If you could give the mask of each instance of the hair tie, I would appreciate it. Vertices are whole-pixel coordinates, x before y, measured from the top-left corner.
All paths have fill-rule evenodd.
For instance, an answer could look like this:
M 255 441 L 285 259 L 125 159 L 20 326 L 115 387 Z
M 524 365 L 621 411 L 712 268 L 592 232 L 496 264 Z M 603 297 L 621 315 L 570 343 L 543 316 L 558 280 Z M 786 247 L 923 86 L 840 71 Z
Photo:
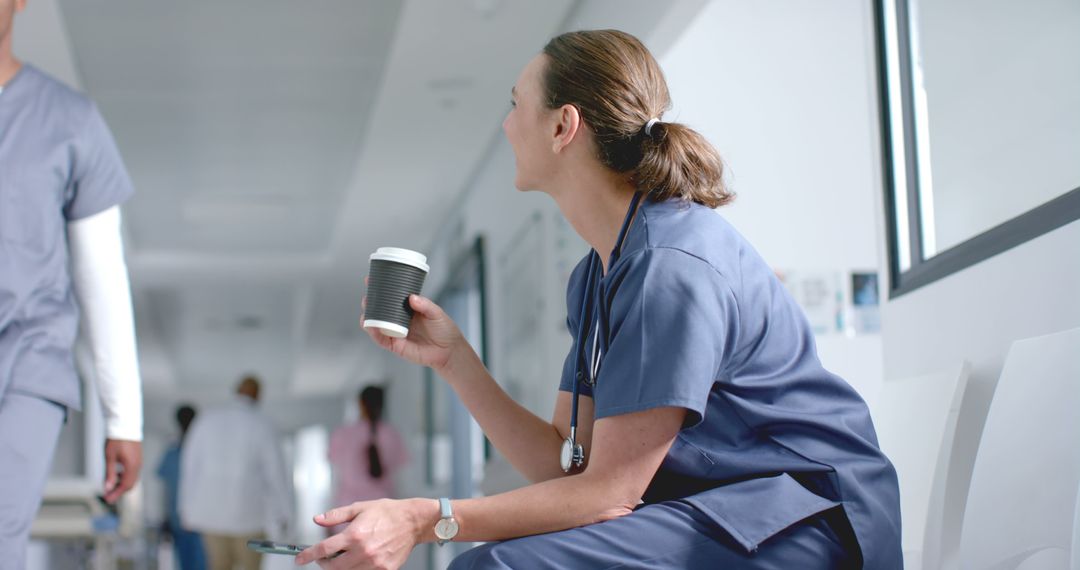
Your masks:
M 659 118 L 652 118 L 645 124 L 644 128 L 644 132 L 646 135 L 651 137 L 651 131 L 653 126 L 659 122 Z

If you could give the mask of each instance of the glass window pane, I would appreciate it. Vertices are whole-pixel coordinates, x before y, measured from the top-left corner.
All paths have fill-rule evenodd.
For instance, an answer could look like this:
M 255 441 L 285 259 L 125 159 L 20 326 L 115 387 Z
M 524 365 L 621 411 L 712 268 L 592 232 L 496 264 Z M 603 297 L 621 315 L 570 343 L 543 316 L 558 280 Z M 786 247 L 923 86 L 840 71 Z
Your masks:
M 923 249 L 928 258 L 1080 186 L 1080 3 L 1073 0 L 951 0 L 947 2 L 911 0 L 910 6 L 912 71 L 918 150 Z

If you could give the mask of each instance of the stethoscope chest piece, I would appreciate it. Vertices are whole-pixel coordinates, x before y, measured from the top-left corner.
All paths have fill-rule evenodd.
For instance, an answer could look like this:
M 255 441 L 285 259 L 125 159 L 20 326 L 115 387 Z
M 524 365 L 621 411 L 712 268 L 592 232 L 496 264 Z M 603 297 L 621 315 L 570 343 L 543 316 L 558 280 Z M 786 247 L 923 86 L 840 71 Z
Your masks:
M 560 455 L 561 466 L 564 472 L 569 472 L 575 468 L 579 468 L 583 465 L 584 459 L 584 453 L 583 446 L 575 442 L 575 437 L 569 437 L 564 440 Z

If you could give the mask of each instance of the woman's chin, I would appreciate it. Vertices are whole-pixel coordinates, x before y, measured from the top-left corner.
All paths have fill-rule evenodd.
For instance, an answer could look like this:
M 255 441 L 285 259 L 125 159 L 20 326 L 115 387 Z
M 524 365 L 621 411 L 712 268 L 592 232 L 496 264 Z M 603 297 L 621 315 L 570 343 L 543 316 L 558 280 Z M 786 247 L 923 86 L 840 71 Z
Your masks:
M 519 177 L 515 177 L 514 183 L 514 187 L 520 192 L 526 192 L 531 191 L 535 189 L 531 184 L 529 184 Z

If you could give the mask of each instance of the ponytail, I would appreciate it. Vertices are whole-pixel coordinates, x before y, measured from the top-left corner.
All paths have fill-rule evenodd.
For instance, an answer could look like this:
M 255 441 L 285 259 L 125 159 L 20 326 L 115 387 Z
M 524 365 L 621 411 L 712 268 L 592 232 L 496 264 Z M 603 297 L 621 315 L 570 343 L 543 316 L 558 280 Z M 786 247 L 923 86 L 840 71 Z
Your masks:
M 734 194 L 728 190 L 723 180 L 723 162 L 716 149 L 697 132 L 679 123 L 655 122 L 651 127 L 649 135 L 642 132 L 641 160 L 633 170 L 632 178 L 638 190 L 647 193 L 655 202 L 676 198 L 698 203 L 714 209 L 734 200 Z
M 377 442 L 377 429 L 384 407 L 385 391 L 379 386 L 368 386 L 361 391 L 360 400 L 370 422 L 370 439 L 367 448 L 367 457 L 370 476 L 375 479 L 381 479 L 384 474 L 384 468 Z
M 383 476 L 384 472 L 381 458 L 377 443 L 377 420 L 373 418 L 370 420 L 371 428 L 371 438 L 367 449 L 368 457 L 369 473 L 372 478 L 379 479 Z

